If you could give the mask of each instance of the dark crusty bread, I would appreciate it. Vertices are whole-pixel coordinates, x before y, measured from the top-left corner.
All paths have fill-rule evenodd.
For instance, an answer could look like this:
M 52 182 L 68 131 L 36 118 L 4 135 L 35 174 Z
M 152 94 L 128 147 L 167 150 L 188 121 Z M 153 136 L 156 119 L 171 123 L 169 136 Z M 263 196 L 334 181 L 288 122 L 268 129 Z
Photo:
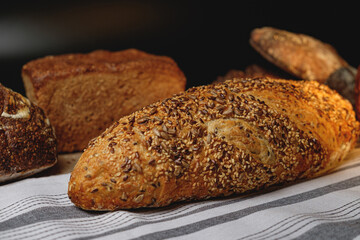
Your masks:
M 355 88 L 354 92 L 355 96 L 355 101 L 356 115 L 358 120 L 360 120 L 360 66 L 359 64 L 356 76 L 355 84 Z
M 52 127 L 49 120 L 44 113 L 42 109 L 32 103 L 20 94 L 9 89 L 0 84 L 0 182 L 12 180 L 25 177 L 34 174 L 52 166 L 57 162 L 55 132 Z
M 215 84 L 220 83 L 230 79 L 237 78 L 259 78 L 263 77 L 274 78 L 283 78 L 278 74 L 276 73 L 266 69 L 258 65 L 254 64 L 247 66 L 244 71 L 240 70 L 232 69 L 227 72 L 224 76 L 218 76 L 216 80 L 211 83 Z
M 342 162 L 345 156 L 355 145 L 359 132 L 359 124 L 356 120 L 351 104 L 337 93 L 326 86 L 314 81 L 297 81 L 262 78 L 264 79 L 235 79 L 212 85 L 195 87 L 173 97 L 150 105 L 117 121 L 97 138 L 90 142 L 72 172 L 68 188 L 68 194 L 72 202 L 81 208 L 91 210 L 109 210 L 144 207 L 158 207 L 182 200 L 201 199 L 244 192 L 299 179 L 308 179 L 325 173 Z
M 295 33 L 270 27 L 255 28 L 251 33 L 250 40 L 250 44 L 265 58 L 272 63 L 289 73 L 301 79 L 308 80 L 315 80 L 324 83 L 332 73 L 341 68 L 349 66 L 348 64 L 337 52 L 331 45 L 323 42 L 310 36 L 303 34 Z
M 89 141 L 97 136 L 119 118 L 153 102 L 168 97 L 185 89 L 186 81 L 184 74 L 170 57 L 152 55 L 135 49 L 124 50 L 124 51 L 113 52 L 99 50 L 86 54 L 68 54 L 56 56 L 49 56 L 32 61 L 23 66 L 22 74 L 27 96 L 44 110 L 55 129 L 58 141 L 58 152 L 67 152 L 82 151 Z

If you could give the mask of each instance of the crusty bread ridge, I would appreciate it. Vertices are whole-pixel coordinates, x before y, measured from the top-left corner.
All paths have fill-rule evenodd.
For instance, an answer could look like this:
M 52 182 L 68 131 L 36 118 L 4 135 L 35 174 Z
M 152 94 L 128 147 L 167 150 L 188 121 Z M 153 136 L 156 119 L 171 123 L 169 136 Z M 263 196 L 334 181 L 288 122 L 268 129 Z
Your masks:
M 168 99 L 154 103 L 117 121 L 97 138 L 91 141 L 72 172 L 68 187 L 69 198 L 78 207 L 89 210 L 110 210 L 145 207 L 160 207 L 178 201 L 224 196 L 263 188 L 276 184 L 315 177 L 325 173 L 340 164 L 346 155 L 355 145 L 359 132 L 359 124 L 356 120 L 351 104 L 337 93 L 326 86 L 314 81 L 296 81 L 276 79 L 259 78 L 257 79 L 235 79 L 212 85 L 195 87 Z
M 281 78 L 285 79 L 284 77 L 280 77 L 280 75 L 276 73 L 266 69 L 258 65 L 254 64 L 248 66 L 243 70 L 245 71 L 240 70 L 232 69 L 227 72 L 224 76 L 218 76 L 216 80 L 211 83 L 215 84 L 223 82 L 230 79 L 237 78 L 265 78 L 263 77 L 272 78 Z
M 55 132 L 51 125 L 49 120 L 44 113 L 42 109 L 32 103 L 20 94 L 9 89 L 0 84 L 0 182 L 23 178 L 41 171 L 54 165 L 57 161 L 56 141 Z
M 39 105 L 45 112 L 51 121 L 55 129 L 58 141 L 58 152 L 69 152 L 82 151 L 90 140 L 97 136 L 119 118 L 153 102 L 169 97 L 185 89 L 186 78 L 175 62 L 170 57 L 153 55 L 134 49 L 114 52 L 99 50 L 86 54 L 67 54 L 55 56 L 49 56 L 31 61 L 23 66 L 22 73 L 26 94 L 30 100 Z

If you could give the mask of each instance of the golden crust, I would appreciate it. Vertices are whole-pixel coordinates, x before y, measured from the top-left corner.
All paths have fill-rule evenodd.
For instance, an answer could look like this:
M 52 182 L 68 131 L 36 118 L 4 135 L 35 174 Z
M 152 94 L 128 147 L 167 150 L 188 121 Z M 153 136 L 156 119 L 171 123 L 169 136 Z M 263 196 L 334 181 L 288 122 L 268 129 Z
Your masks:
M 297 81 L 262 78 L 263 79 L 233 79 L 223 83 L 206 86 L 195 87 L 173 97 L 150 105 L 117 121 L 100 136 L 92 141 L 82 155 L 71 175 L 68 188 L 68 195 L 75 205 L 87 210 L 111 210 L 144 207 L 161 207 L 177 201 L 199 199 L 240 193 L 294 180 L 311 178 L 323 174 L 339 164 L 354 145 L 358 137 L 359 127 L 350 103 L 328 87 L 312 81 Z
M 67 152 L 82 151 L 91 139 L 97 136 L 117 119 L 153 102 L 169 97 L 185 89 L 186 78 L 175 62 L 168 57 L 151 55 L 135 49 L 113 52 L 101 50 L 95 51 L 88 54 L 70 54 L 46 57 L 32 61 L 24 65 L 22 74 L 27 96 L 44 110 L 55 128 L 58 141 L 58 152 Z
M 291 74 L 292 74 L 300 79 L 311 80 L 315 80 L 323 83 L 328 79 L 331 74 L 342 67 L 347 67 L 348 63 L 340 57 L 334 48 L 330 45 L 322 42 L 312 37 L 302 34 L 298 34 L 269 27 L 264 27 L 262 28 L 255 29 L 251 32 L 250 43 L 261 55 L 274 64 Z
M 131 68 L 147 68 L 153 65 L 158 65 L 165 66 L 183 76 L 177 65 L 170 57 L 152 55 L 136 49 L 128 49 L 121 51 L 113 52 L 105 50 L 98 50 L 84 54 L 80 53 L 59 55 L 55 56 L 48 56 L 31 61 L 24 65 L 22 69 L 22 73 L 28 76 L 31 80 L 34 87 L 39 88 L 44 84 L 48 84 L 48 80 L 59 80 L 74 76 L 93 72 L 100 73 L 108 73 L 121 72 Z

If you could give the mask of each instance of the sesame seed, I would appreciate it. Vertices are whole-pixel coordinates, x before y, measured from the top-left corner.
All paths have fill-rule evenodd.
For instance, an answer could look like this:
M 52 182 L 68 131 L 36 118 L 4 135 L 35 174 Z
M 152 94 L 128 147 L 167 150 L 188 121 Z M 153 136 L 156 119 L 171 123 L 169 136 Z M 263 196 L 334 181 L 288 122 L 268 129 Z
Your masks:
M 134 163 L 133 166 L 133 170 L 138 172 L 141 173 L 142 173 L 142 169 L 140 165 L 136 163 Z
M 123 192 L 120 199 L 123 201 L 127 201 L 128 197 L 125 192 Z
M 156 112 L 157 114 L 157 109 L 156 108 L 152 108 L 149 113 L 151 115 L 155 114 Z
M 158 137 L 162 136 L 161 135 L 160 131 L 155 127 L 154 129 L 153 127 L 153 130 L 154 134 Z
M 163 132 L 160 132 L 160 137 L 165 138 L 163 139 L 169 140 L 170 138 L 170 137 L 167 133 Z
M 140 203 L 143 199 L 144 198 L 144 194 L 142 194 L 138 195 L 138 196 L 134 198 L 134 202 L 136 203 Z
M 137 120 L 138 125 L 139 124 L 143 124 L 148 122 L 149 120 L 150 119 L 146 116 L 147 117 L 143 117 Z

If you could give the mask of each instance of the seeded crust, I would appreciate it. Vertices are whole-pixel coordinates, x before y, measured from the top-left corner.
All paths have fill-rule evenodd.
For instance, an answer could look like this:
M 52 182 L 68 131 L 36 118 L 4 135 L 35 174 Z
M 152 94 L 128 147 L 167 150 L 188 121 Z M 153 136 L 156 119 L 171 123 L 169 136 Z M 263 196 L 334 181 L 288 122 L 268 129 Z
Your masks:
M 321 83 L 325 83 L 325 82 L 333 72 L 343 67 L 348 67 L 348 63 L 342 58 L 339 55 L 334 48 L 330 45 L 307 35 L 294 33 L 270 27 L 256 28 L 251 32 L 250 43 L 261 55 L 269 61 L 291 74 L 301 79 L 318 81 Z
M 88 210 L 112 210 L 145 207 L 160 207 L 179 201 L 185 201 L 237 194 L 299 179 L 308 179 L 321 175 L 340 164 L 346 155 L 355 145 L 359 132 L 359 124 L 356 120 L 351 104 L 334 91 L 314 81 L 299 81 L 259 78 L 257 79 L 232 79 L 223 83 L 191 88 L 171 98 L 154 103 L 119 120 L 98 137 L 91 141 L 73 170 L 68 187 L 69 198 L 76 206 Z
M 27 95 L 29 99 L 39 105 L 45 112 L 51 121 L 56 131 L 59 152 L 71 152 L 82 151 L 90 140 L 100 134 L 116 120 L 154 102 L 171 96 L 185 89 L 186 79 L 183 73 L 172 59 L 168 57 L 152 55 L 135 49 L 129 49 L 122 51 L 114 52 L 99 50 L 86 54 L 69 54 L 54 56 L 49 56 L 31 61 L 23 66 L 22 75 Z
M 55 133 L 49 121 L 42 110 L 20 94 L 16 93 L 0 84 L 0 182 L 3 182 L 25 177 L 41 171 L 52 166 L 57 162 Z

